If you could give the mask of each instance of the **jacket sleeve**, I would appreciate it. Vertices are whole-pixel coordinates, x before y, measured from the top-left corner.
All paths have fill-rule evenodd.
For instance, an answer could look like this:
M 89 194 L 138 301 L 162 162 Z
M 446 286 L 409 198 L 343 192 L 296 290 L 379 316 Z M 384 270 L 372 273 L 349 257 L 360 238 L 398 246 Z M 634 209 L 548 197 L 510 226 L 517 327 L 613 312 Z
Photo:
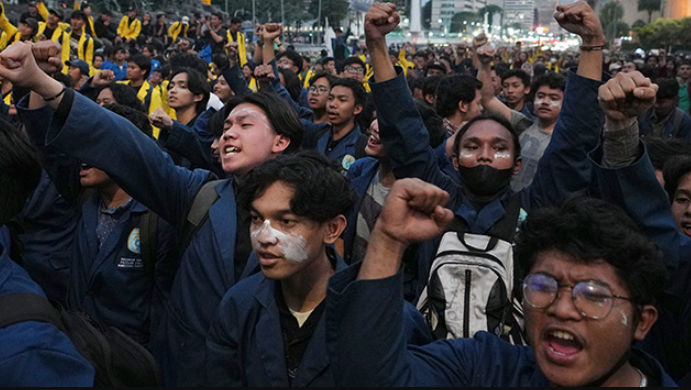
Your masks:
M 563 106 L 553 132 L 551 140 L 538 164 L 538 168 L 532 183 L 522 194 L 524 209 L 533 208 L 550 204 L 566 198 L 578 191 L 587 189 L 591 185 L 592 174 L 591 165 L 587 157 L 587 153 L 594 149 L 598 144 L 603 121 L 603 115 L 598 102 L 598 90 L 602 82 L 582 77 L 570 70 L 567 80 L 567 85 L 564 94 Z
M 2 340 L 3 350 L 0 354 L 0 374 L 3 386 L 12 387 L 51 387 L 55 386 L 76 387 L 91 387 L 94 383 L 94 368 L 86 359 L 81 356 L 67 336 L 52 325 L 40 322 L 29 321 L 12 325 L 0 330 L 0 340 Z
M 128 20 L 129 20 L 127 16 L 123 16 L 121 20 L 117 29 L 117 34 L 123 38 L 128 38 L 124 35 L 127 33 Z
M 83 188 L 80 183 L 79 173 L 80 169 L 79 163 L 77 160 L 64 155 L 56 150 L 45 145 L 45 138 L 46 132 L 50 124 L 50 120 L 52 113 L 49 107 L 45 106 L 39 109 L 33 110 L 26 109 L 28 98 L 26 96 L 17 107 L 20 116 L 25 126 L 26 133 L 31 142 L 42 155 L 43 159 L 43 167 L 50 177 L 61 195 L 71 204 L 76 205 L 79 201 L 80 197 L 83 192 Z
M 281 83 L 278 69 L 275 58 L 270 64 L 274 72 L 275 77 L 271 84 L 271 88 L 285 101 L 291 105 L 295 111 L 296 110 L 300 118 L 308 121 L 312 121 L 313 117 L 313 111 L 310 109 L 301 105 L 294 101 L 285 87 Z
M 235 66 L 227 68 L 223 70 L 223 75 L 230 88 L 234 92 L 236 96 L 243 96 L 250 95 L 254 92 L 247 86 L 247 81 L 242 73 L 240 66 L 237 63 Z
M 642 228 L 645 233 L 658 247 L 663 252 L 670 277 L 668 292 L 673 295 L 684 296 L 690 277 L 689 270 L 691 262 L 691 239 L 678 231 L 670 209 L 669 198 L 657 180 L 654 169 L 647 153 L 641 144 L 641 153 L 635 163 L 630 166 L 616 169 L 607 169 L 601 165 L 602 157 L 602 147 L 598 148 L 589 155 L 594 166 L 603 199 L 619 206 Z
M 380 129 L 380 136 L 397 179 L 414 177 L 435 185 L 448 192 L 451 196 L 450 205 L 458 201 L 458 187 L 456 182 L 443 173 L 436 162 L 436 156 L 429 144 L 429 133 L 416 108 L 409 88 L 403 74 L 399 73 L 398 77 L 379 83 L 371 83 L 373 96 L 377 110 Z
M 54 113 L 46 138 L 46 145 L 57 149 L 81 161 L 104 171 L 130 195 L 176 227 L 180 229 L 187 213 L 188 206 L 204 182 L 210 178 L 210 172 L 201 170 L 192 171 L 176 166 L 167 154 L 162 151 L 154 140 L 148 137 L 126 119 L 103 108 L 78 93 L 74 93 L 74 103 L 68 108 L 66 118 Z

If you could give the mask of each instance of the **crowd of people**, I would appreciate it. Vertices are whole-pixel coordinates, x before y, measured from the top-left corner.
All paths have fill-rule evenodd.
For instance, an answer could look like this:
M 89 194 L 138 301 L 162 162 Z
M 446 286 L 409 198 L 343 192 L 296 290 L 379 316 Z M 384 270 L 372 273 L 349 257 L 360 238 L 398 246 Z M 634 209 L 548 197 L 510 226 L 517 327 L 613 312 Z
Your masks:
M 555 20 L 582 41 L 576 51 L 560 53 L 520 44 L 503 48 L 483 34 L 457 46 L 388 45 L 385 37 L 401 23 L 395 4 L 375 3 L 364 18 L 365 44 L 348 47 L 350 33 L 337 30 L 332 52 L 310 59 L 282 40 L 283 26 L 269 23 L 256 27 L 253 39 L 244 36 L 241 19 L 200 12 L 169 23 L 165 14 L 143 13 L 133 6 L 118 22 L 108 9 L 96 17 L 88 3 L 77 1 L 69 14 L 37 1 L 15 22 L 0 13 L 0 308 L 0 377 L 6 386 L 92 386 L 100 372 L 63 331 L 52 324 L 13 314 L 18 292 L 42 296 L 103 326 L 115 328 L 151 353 L 165 386 L 669 386 L 691 384 L 691 133 L 691 60 L 659 51 L 644 57 L 608 48 L 599 18 L 585 0 L 556 7 Z

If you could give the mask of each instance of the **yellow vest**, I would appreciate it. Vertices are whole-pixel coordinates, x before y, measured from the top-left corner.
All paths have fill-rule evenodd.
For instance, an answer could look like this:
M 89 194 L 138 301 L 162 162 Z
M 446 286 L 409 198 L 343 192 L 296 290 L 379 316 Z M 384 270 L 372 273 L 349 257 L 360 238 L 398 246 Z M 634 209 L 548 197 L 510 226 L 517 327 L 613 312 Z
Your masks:
M 184 25 L 184 24 L 179 21 L 172 24 L 168 31 L 168 35 L 173 39 L 173 42 L 177 41 L 177 39 L 181 34 L 184 38 L 188 36 L 189 24 Z
M 153 87 L 145 80 L 141 87 L 139 89 L 137 93 L 138 98 L 144 105 L 149 115 L 162 106 L 161 97 L 161 89 L 158 87 Z M 160 133 L 160 129 L 152 126 L 153 132 L 154 137 L 158 139 Z M 130 84 L 130 80 L 129 80 L 117 82 L 117 83 L 128 85 Z
M 130 22 L 129 18 L 126 14 L 122 19 L 117 30 L 118 35 L 124 39 L 137 39 L 141 31 L 141 22 L 137 18 L 132 22 Z
M 228 42 L 238 42 L 238 53 L 241 69 L 247 62 L 246 45 L 244 33 L 240 32 L 236 33 L 236 37 L 232 37 L 232 33 L 229 28 L 227 31 L 227 38 Z
M 57 28 L 54 31 L 51 37 L 46 37 L 50 40 L 57 43 L 64 30 L 65 30 L 70 27 L 69 26 L 68 24 L 64 23 L 59 23 Z M 47 27 L 47 23 L 43 22 L 39 22 L 39 27 L 38 31 L 37 36 L 43 35 Z
M 86 34 L 83 27 L 81 36 L 78 45 L 78 58 L 87 62 L 91 69 L 93 66 L 93 61 L 94 43 L 93 38 Z M 63 63 L 69 62 L 71 49 L 70 42 L 72 32 L 71 28 L 62 33 L 59 39 L 59 42 L 62 46 L 62 59 Z M 68 66 L 63 68 L 63 73 L 67 74 L 69 70 Z

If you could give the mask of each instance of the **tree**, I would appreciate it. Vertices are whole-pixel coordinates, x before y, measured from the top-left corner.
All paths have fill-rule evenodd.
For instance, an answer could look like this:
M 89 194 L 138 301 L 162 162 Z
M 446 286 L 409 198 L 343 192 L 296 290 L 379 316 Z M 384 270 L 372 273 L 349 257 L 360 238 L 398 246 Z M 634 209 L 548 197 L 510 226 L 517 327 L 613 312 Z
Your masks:
M 488 5 L 483 7 L 478 10 L 478 15 L 482 18 L 483 22 L 485 14 L 487 14 L 487 18 L 489 26 L 488 32 L 491 32 L 493 16 L 497 14 L 503 15 L 503 9 L 496 5 Z
M 633 23 L 632 28 L 636 29 L 644 26 L 647 24 L 644 21 L 640 19 Z
M 482 21 L 481 17 L 477 14 L 473 12 L 461 12 L 457 13 L 453 16 L 449 30 L 450 33 L 459 33 L 463 32 L 470 23 Z
M 604 31 L 606 38 L 610 41 L 618 36 L 618 31 L 619 23 L 622 19 L 624 14 L 624 10 L 620 3 L 611 1 L 602 7 L 600 14 L 600 19 L 605 31 Z
M 677 49 L 687 49 L 691 48 L 691 44 L 684 32 L 691 31 L 691 17 L 680 19 L 673 19 L 661 18 L 655 21 L 655 23 L 645 25 L 634 29 L 634 31 L 642 47 L 648 49 L 672 46 Z
M 649 25 L 652 21 L 652 12 L 660 11 L 661 7 L 661 0 L 638 0 L 638 11 L 646 11 L 649 17 L 648 20 Z
M 422 21 L 422 25 L 424 29 L 428 29 L 431 27 L 432 11 L 432 0 L 429 0 L 422 8 L 421 17 Z
M 322 5 L 321 14 L 321 25 L 325 26 L 325 18 L 328 18 L 331 25 L 339 23 L 347 17 L 349 3 L 344 0 L 321 0 Z M 312 0 L 309 9 L 309 14 L 315 19 L 319 17 L 319 4 L 320 0 Z

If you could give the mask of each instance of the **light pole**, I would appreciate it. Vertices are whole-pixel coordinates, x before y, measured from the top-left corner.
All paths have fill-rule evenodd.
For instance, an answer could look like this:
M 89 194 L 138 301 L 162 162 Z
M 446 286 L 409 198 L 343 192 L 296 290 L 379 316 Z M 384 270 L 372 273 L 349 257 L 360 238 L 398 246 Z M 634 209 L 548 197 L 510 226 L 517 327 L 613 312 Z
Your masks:
M 319 0 L 318 7 L 318 28 L 321 28 L 321 20 L 322 4 L 322 0 Z M 317 31 L 318 38 L 317 43 L 320 44 L 321 44 L 321 32 L 319 31 Z
M 284 5 L 284 0 L 281 0 L 281 23 L 284 27 L 285 26 L 285 22 Z

